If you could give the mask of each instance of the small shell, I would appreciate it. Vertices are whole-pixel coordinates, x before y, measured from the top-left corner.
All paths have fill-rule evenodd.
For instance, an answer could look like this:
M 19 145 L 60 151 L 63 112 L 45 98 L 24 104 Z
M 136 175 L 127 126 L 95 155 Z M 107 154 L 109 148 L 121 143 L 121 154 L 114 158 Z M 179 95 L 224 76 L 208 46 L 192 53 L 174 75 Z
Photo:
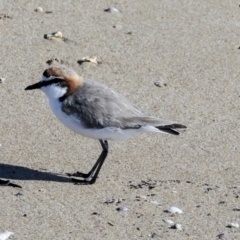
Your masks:
M 237 223 L 231 223 L 227 225 L 227 227 L 232 228 L 239 228 L 239 224 Z
M 0 77 L 0 83 L 4 83 L 6 79 L 7 78 Z
M 173 214 L 181 214 L 184 212 L 182 210 L 178 208 L 173 206 L 174 207 L 170 207 L 168 210 L 168 212 L 172 213 Z
M 85 56 L 87 57 L 83 57 L 80 61 L 79 59 L 78 63 L 81 64 L 84 62 L 90 62 L 96 64 L 101 64 L 101 62 L 99 61 L 97 61 L 97 57 L 95 56 Z
M 54 32 L 50 34 L 45 34 L 44 37 L 46 39 L 52 40 L 50 39 L 54 38 L 62 38 L 63 36 L 61 32 L 59 31 L 55 32 Z
M 228 236 L 224 233 L 221 233 L 216 236 L 218 239 L 226 239 L 227 237 Z
M 0 14 L 0 19 L 4 19 L 7 18 L 11 19 L 13 18 L 6 14 Z
M 15 233 L 11 232 L 5 231 L 7 232 L 0 233 L 0 240 L 5 240 L 9 238 L 9 237 Z
M 113 7 L 110 7 L 106 9 L 103 11 L 112 13 L 115 12 L 119 12 L 119 10 Z
M 164 222 L 172 226 L 172 225 L 176 224 L 171 220 L 167 219 L 163 219 Z
M 118 211 L 128 211 L 130 209 L 126 208 L 128 207 L 122 206 L 115 209 Z
M 43 10 L 42 7 L 38 7 L 33 11 L 37 12 L 41 12 L 42 14 Z
M 115 25 L 112 27 L 118 29 L 116 30 L 120 30 L 124 27 L 122 25 L 118 24 L 116 25 Z
M 165 80 L 161 79 L 155 82 L 154 83 L 155 86 L 160 87 L 167 86 L 166 82 L 165 84 L 164 81 Z
M 240 211 L 240 207 L 237 207 L 232 210 L 234 211 Z
M 176 224 L 172 226 L 173 229 L 182 230 L 182 225 L 180 224 Z
M 160 204 L 156 201 L 149 201 L 152 203 L 157 205 Z

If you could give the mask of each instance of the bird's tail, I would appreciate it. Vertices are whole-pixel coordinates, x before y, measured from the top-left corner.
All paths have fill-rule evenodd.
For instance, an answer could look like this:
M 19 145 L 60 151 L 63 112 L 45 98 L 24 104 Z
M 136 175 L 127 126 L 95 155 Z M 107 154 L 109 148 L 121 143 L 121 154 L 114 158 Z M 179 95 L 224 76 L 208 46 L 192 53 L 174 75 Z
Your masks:
M 177 130 L 179 129 L 183 129 L 187 128 L 187 127 L 181 124 L 175 123 L 172 124 L 160 126 L 154 126 L 158 129 L 163 132 L 175 135 L 179 135 L 181 133 Z

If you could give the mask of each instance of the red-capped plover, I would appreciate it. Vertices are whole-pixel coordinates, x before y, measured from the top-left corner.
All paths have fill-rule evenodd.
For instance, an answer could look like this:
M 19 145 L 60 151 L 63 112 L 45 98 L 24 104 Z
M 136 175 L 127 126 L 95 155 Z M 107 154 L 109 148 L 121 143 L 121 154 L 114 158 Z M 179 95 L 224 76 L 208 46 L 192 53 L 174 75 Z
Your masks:
M 183 129 L 187 127 L 176 122 L 160 119 L 155 117 L 147 116 L 143 113 L 122 95 L 103 85 L 94 81 L 84 79 L 71 69 L 64 66 L 50 67 L 43 72 L 42 79 L 38 83 L 28 86 L 25 90 L 41 89 L 47 96 L 51 108 L 56 117 L 67 127 L 76 133 L 91 138 L 99 140 L 103 150 L 101 154 L 89 173 L 86 174 L 78 172 L 73 174 L 69 174 L 69 176 L 76 176 L 84 179 L 73 179 L 76 183 L 83 184 L 91 184 L 95 183 L 98 174 L 108 153 L 108 140 L 125 140 L 139 133 L 148 132 L 167 133 L 175 135 L 179 135 L 178 129 Z

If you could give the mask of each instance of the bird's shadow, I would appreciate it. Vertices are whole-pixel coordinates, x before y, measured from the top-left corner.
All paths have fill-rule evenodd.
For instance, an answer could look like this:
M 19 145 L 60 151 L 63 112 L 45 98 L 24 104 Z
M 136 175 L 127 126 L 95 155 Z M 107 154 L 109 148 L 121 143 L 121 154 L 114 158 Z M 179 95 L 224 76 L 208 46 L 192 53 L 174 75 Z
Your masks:
M 0 178 L 2 178 L 10 180 L 27 180 L 44 181 L 63 182 L 72 182 L 71 178 L 65 177 L 66 176 L 60 174 L 43 171 L 36 170 L 25 167 L 13 165 L 6 164 L 0 163 Z

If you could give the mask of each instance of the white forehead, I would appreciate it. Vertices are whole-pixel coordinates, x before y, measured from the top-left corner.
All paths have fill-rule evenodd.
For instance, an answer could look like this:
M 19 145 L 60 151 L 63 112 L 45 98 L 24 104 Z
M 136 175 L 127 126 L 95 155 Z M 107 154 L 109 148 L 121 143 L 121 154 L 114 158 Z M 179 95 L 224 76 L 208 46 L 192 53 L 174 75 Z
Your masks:
M 45 77 L 47 76 L 42 75 L 40 82 L 41 81 L 49 81 L 54 79 L 56 78 L 60 79 L 59 78 L 63 79 L 63 78 L 55 76 Z

